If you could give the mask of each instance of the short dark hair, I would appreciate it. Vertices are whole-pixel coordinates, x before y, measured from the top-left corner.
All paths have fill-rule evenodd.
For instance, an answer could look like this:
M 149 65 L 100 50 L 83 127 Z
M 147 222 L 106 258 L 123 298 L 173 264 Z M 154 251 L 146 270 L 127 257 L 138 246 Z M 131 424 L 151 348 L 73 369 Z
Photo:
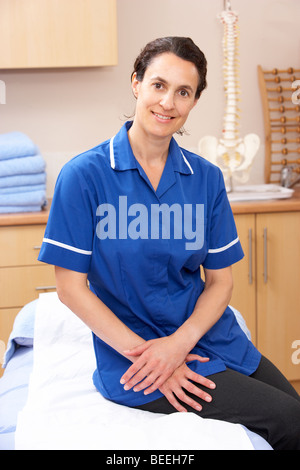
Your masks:
M 199 76 L 199 81 L 195 96 L 196 100 L 200 97 L 201 93 L 207 86 L 206 78 L 207 70 L 207 61 L 203 53 L 189 37 L 174 37 L 165 37 L 156 39 L 150 42 L 144 47 L 135 61 L 134 66 L 134 70 L 131 77 L 136 73 L 137 80 L 142 81 L 147 68 L 155 57 L 164 53 L 172 53 L 185 60 L 192 62 L 197 68 Z

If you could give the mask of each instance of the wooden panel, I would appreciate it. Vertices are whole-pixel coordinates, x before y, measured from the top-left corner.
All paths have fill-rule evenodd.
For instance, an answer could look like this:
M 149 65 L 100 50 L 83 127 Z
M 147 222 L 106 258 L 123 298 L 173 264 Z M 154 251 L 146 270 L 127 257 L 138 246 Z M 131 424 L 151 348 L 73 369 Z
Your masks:
M 298 158 L 299 137 L 300 129 L 299 125 L 300 119 L 300 107 L 298 101 L 294 102 L 293 96 L 299 92 L 293 84 L 297 85 L 300 78 L 300 69 L 291 68 L 279 70 L 275 68 L 272 70 L 265 70 L 258 66 L 258 70 L 259 86 L 261 94 L 265 129 L 265 183 L 280 183 L 280 173 L 283 167 L 289 165 L 294 173 L 294 180 L 300 172 L 300 162 Z
M 292 386 L 293 386 L 299 395 L 300 395 L 300 380 L 298 381 L 291 381 Z
M 51 202 L 49 199 L 47 208 L 42 210 L 38 212 L 28 212 L 0 214 L 0 226 L 7 226 L 28 225 L 33 225 L 46 224 L 48 220 L 49 213 Z
M 52 289 L 46 289 L 46 287 L 55 286 L 55 275 L 53 266 L 39 264 L 39 266 L 18 267 L 0 268 L 0 308 L 5 308 L 22 306 L 38 297 L 40 292 L 45 292 Z
M 0 267 L 11 266 L 17 266 L 40 264 L 37 260 L 38 253 L 43 239 L 45 229 L 45 225 L 27 225 L 25 226 L 1 227 L 0 234 L 0 245 L 1 249 L 0 254 Z
M 233 295 L 229 303 L 234 307 L 242 314 L 251 333 L 251 338 L 253 343 L 256 344 L 256 283 L 255 260 L 255 216 L 250 214 L 248 215 L 241 215 L 235 216 L 235 220 L 239 237 L 245 254 L 244 258 L 232 267 L 234 286 Z
M 30 68 L 53 67 L 74 67 L 112 65 L 117 65 L 117 39 L 116 0 L 0 0 L 0 68 Z
M 258 334 L 258 349 L 279 368 L 289 380 L 300 381 L 300 365 L 295 363 L 292 359 L 294 351 L 293 346 L 294 342 L 300 340 L 300 245 L 299 241 L 300 227 L 300 213 L 287 213 L 283 214 L 263 214 L 257 215 L 257 308 Z M 266 237 L 267 249 L 265 252 L 264 233 Z

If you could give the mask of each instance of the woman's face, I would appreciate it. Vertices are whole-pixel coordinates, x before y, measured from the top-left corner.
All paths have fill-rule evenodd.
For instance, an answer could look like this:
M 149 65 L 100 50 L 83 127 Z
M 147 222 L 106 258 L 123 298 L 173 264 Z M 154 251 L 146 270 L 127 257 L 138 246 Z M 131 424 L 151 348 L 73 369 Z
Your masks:
M 164 53 L 154 58 L 146 70 L 142 81 L 138 81 L 134 73 L 132 83 L 133 92 L 137 99 L 136 111 L 134 123 L 137 124 L 148 134 L 159 137 L 170 137 L 182 127 L 186 121 L 189 114 L 198 101 L 195 96 L 199 80 L 198 70 L 193 63 L 182 59 L 171 53 Z

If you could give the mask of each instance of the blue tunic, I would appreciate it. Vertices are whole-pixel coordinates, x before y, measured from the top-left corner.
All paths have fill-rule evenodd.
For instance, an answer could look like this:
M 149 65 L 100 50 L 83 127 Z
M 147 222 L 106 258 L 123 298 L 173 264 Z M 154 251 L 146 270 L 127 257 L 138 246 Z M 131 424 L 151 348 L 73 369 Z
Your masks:
M 220 269 L 239 261 L 243 256 L 232 213 L 228 200 L 221 171 L 215 166 L 199 156 L 180 148 L 173 137 L 170 143 L 168 158 L 156 192 L 134 156 L 126 133 L 132 124 L 127 121 L 115 137 L 74 158 L 64 166 L 58 178 L 39 259 L 41 261 L 87 274 L 91 290 L 131 329 L 146 340 L 172 334 L 192 313 L 205 284 L 200 275 L 200 266 L 209 269 Z M 248 375 L 256 370 L 261 356 L 239 326 L 229 306 L 219 320 L 201 339 L 192 352 L 210 358 L 208 363 L 193 361 L 188 365 L 194 371 L 204 376 L 223 371 L 228 367 Z M 96 388 L 107 398 L 121 404 L 136 406 L 163 396 L 158 390 L 147 396 L 141 392 L 125 391 L 120 382 L 121 377 L 132 363 L 93 334 L 93 339 L 97 365 L 93 378 Z

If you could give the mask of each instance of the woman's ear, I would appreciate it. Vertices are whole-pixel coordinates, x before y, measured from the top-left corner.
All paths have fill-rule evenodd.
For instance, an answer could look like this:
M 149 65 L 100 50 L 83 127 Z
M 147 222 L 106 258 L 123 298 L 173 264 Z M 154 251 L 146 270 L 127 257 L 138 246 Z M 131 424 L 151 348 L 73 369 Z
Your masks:
M 132 79 L 131 84 L 133 93 L 136 99 L 138 97 L 138 93 L 139 85 L 140 82 L 137 79 L 137 75 L 135 71 L 132 76 Z

